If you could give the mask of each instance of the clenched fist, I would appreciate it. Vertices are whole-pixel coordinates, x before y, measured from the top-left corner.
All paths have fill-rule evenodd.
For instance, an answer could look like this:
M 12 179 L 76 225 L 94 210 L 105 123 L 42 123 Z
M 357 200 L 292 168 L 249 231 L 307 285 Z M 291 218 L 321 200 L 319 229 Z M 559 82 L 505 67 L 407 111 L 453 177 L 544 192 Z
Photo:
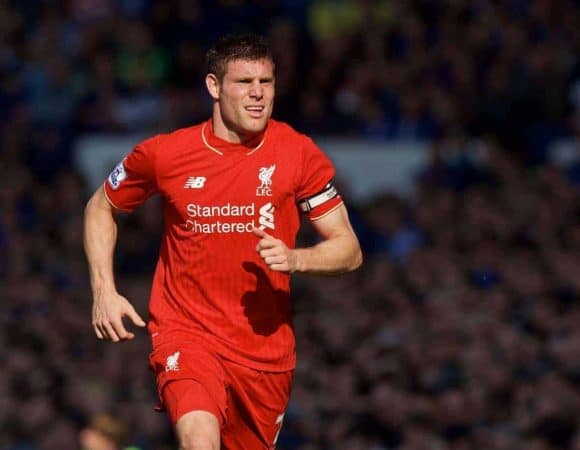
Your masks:
M 257 252 L 268 266 L 272 270 L 282 272 L 291 273 L 297 270 L 297 260 L 295 252 L 287 247 L 287 246 L 282 240 L 275 238 L 259 228 L 254 227 L 252 231 L 254 235 L 260 239 L 256 247 Z

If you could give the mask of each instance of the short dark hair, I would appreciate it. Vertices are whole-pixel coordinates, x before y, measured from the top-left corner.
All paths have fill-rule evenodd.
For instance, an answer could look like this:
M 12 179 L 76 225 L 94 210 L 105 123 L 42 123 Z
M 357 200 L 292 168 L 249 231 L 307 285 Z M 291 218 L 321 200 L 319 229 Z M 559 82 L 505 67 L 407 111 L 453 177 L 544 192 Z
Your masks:
M 256 34 L 248 33 L 247 34 L 227 35 L 218 40 L 214 47 L 207 51 L 206 56 L 206 75 L 212 73 L 221 81 L 225 75 L 228 62 L 235 60 L 245 60 L 254 61 L 264 59 L 269 60 L 274 64 L 272 52 L 267 42 L 262 36 Z

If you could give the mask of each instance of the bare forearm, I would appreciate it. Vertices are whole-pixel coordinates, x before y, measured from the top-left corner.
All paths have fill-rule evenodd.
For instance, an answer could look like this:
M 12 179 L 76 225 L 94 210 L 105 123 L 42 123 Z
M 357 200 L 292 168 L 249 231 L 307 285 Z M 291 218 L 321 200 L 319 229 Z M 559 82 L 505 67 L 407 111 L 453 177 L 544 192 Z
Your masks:
M 84 246 L 90 272 L 91 284 L 94 293 L 101 291 L 114 289 L 113 262 L 113 257 L 114 249 L 117 237 L 117 225 L 111 210 L 109 206 L 102 201 L 106 201 L 99 197 L 100 193 L 98 191 L 93 198 L 89 201 L 85 210 L 84 223 Z
M 344 235 L 331 238 L 311 247 L 298 249 L 293 250 L 297 272 L 307 273 L 321 275 L 329 275 L 338 274 L 354 270 L 360 266 L 362 262 L 362 254 L 356 238 L 352 235 Z
M 96 336 L 100 339 L 107 339 L 117 342 L 134 339 L 135 334 L 127 330 L 123 322 L 123 317 L 129 317 L 135 326 L 143 327 L 147 325 L 126 298 L 117 293 L 114 281 L 113 270 L 113 255 L 117 237 L 117 226 L 114 215 L 115 211 L 106 198 L 101 187 L 93 196 L 86 206 L 84 220 L 84 247 L 89 266 L 93 296 L 92 323 Z

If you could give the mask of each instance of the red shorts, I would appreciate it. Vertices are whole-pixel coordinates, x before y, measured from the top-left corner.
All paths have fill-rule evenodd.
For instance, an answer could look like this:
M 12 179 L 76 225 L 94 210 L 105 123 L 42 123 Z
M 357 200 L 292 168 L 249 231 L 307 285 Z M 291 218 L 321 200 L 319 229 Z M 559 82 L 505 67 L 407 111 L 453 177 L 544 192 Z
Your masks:
M 208 411 L 217 417 L 220 424 L 222 449 L 227 450 L 269 450 L 275 448 L 275 441 L 282 425 L 283 415 L 288 403 L 294 371 L 276 372 L 266 372 L 250 368 L 225 359 L 208 349 L 206 345 L 197 343 L 180 341 L 179 343 L 167 343 L 156 347 L 150 355 L 150 364 L 156 375 L 158 393 L 163 406 L 167 411 L 173 424 L 185 413 L 196 410 Z

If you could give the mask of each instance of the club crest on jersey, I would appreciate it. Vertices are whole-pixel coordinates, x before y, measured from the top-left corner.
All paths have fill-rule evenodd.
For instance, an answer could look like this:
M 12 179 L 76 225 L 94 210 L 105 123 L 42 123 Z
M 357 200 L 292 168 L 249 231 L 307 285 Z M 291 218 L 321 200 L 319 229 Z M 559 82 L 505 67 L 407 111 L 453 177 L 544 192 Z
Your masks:
M 272 190 L 271 188 L 272 182 L 271 178 L 276 168 L 275 164 L 268 167 L 261 167 L 258 173 L 258 177 L 261 184 L 256 188 L 256 196 L 272 196 Z
M 124 166 L 123 161 L 121 161 L 114 168 L 109 175 L 108 180 L 110 186 L 115 190 L 119 187 L 122 181 L 126 179 L 127 175 Z
M 173 371 L 179 371 L 179 366 L 178 362 L 180 354 L 179 350 L 173 354 L 168 356 L 166 362 L 165 370 L 166 372 Z

